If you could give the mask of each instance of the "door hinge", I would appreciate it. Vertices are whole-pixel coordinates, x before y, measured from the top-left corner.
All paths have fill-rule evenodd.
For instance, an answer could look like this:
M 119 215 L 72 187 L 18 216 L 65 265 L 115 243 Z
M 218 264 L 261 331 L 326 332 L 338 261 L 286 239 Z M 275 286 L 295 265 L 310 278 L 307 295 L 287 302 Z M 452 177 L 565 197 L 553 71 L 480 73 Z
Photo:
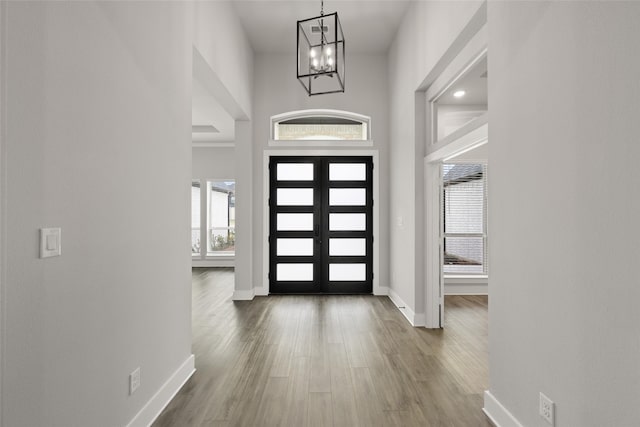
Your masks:
M 270 236 L 268 236 L 268 243 L 270 243 Z
M 269 271 L 267 275 L 268 279 L 269 281 L 270 279 L 270 273 Z

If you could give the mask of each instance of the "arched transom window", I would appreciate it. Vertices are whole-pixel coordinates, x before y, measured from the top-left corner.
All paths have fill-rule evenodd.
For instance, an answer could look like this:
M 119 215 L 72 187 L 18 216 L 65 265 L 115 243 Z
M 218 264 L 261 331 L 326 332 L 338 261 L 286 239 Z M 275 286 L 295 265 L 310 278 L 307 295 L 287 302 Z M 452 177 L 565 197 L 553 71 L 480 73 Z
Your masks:
M 370 140 L 370 118 L 366 116 L 349 112 L 334 110 L 303 110 L 276 115 L 271 118 L 271 140 L 276 141 L 294 141 L 316 143 L 332 141 L 341 141 L 362 142 Z

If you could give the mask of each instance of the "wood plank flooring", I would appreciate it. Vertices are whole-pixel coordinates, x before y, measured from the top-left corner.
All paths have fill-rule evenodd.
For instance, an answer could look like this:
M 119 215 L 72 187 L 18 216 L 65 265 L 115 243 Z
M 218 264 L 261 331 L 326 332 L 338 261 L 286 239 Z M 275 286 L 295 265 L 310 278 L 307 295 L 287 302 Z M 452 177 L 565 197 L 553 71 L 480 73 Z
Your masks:
M 492 425 L 482 412 L 482 393 L 487 387 L 487 297 L 447 297 L 445 301 L 445 330 L 431 330 L 412 327 L 388 298 L 369 296 L 281 296 L 257 297 L 252 301 L 232 302 L 233 269 L 193 269 L 193 347 L 197 371 L 154 423 L 154 427 L 193 426 L 364 426 L 433 426 L 488 427 Z

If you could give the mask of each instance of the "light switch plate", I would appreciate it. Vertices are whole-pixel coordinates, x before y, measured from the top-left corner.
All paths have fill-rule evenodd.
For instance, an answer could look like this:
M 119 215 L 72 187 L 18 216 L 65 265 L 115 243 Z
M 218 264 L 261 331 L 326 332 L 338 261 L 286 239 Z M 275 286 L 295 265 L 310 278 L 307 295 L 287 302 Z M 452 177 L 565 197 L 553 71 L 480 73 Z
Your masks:
M 57 256 L 61 256 L 61 228 L 40 228 L 40 258 L 45 258 Z

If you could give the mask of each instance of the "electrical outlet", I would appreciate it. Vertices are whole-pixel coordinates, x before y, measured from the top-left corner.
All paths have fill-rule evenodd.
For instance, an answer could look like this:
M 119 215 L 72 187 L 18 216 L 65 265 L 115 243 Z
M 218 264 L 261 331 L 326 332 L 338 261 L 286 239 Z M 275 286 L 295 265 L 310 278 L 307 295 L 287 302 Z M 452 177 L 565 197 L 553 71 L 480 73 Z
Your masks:
M 130 395 L 134 394 L 137 389 L 139 388 L 141 380 L 140 379 L 140 367 L 137 367 L 129 376 L 129 393 Z
M 546 421 L 549 425 L 554 426 L 554 403 L 547 396 L 540 392 L 539 411 L 540 416 Z

